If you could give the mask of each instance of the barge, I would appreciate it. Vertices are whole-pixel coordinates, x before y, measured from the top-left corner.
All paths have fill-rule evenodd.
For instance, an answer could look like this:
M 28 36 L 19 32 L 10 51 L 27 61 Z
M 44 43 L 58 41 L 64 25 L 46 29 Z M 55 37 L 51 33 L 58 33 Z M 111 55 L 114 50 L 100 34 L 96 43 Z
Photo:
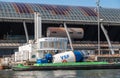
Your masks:
M 40 70 L 73 70 L 94 69 L 118 69 L 120 68 L 120 64 L 118 63 L 105 62 L 105 60 L 101 62 L 99 61 L 98 60 L 98 55 L 94 55 L 90 53 L 84 52 L 86 51 L 74 50 L 72 46 L 72 42 L 68 31 L 66 25 L 66 23 L 64 23 L 64 27 L 68 37 L 65 38 L 61 37 L 63 38 L 56 36 L 58 37 L 46 37 L 42 38 L 41 32 L 41 22 L 41 18 L 38 13 L 36 16 L 35 14 L 35 21 L 40 22 L 39 24 L 36 24 L 35 24 L 37 28 L 35 28 L 36 30 L 35 37 L 35 41 L 25 44 L 24 45 L 19 47 L 19 51 L 15 53 L 15 62 L 19 62 L 18 65 L 13 65 L 12 68 L 14 70 L 23 71 Z M 23 64 L 23 62 L 33 62 L 33 64 L 31 65 Z M 70 46 L 70 48 L 67 47 L 68 43 L 68 39 L 69 40 Z M 114 52 L 111 48 L 112 56 L 114 55 Z M 103 60 L 99 55 L 99 60 Z M 20 57 L 19 59 L 17 58 Z
M 51 64 L 53 63 L 49 64 L 36 64 L 32 66 L 25 66 L 21 64 L 17 66 L 12 67 L 13 70 L 16 71 L 33 71 L 48 70 L 86 70 L 101 69 L 120 69 L 120 64 L 118 63 L 116 63 L 112 64 L 114 63 L 102 62 L 80 62 L 76 63 L 63 63 Z

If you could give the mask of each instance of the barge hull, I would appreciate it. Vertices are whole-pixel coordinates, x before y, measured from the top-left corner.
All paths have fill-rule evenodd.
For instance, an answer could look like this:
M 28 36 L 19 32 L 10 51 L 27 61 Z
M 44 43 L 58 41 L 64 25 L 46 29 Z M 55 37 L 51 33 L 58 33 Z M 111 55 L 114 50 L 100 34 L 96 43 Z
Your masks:
M 21 68 L 17 67 L 13 67 L 12 69 L 15 71 L 33 71 L 46 70 L 87 70 L 100 69 L 120 69 L 120 64 L 102 64 L 98 65 L 83 65 L 69 66 L 71 65 L 65 66 L 30 66 L 26 68 L 25 68 L 19 67 Z

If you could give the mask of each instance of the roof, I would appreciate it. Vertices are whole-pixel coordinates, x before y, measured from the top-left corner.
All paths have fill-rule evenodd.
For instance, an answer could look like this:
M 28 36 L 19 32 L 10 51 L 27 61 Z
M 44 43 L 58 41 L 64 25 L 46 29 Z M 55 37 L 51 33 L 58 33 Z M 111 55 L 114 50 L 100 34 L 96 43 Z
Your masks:
M 76 6 L 71 6 L 57 5 L 53 5 L 41 4 L 25 3 L 8 2 L 0 2 L 0 18 L 9 19 L 32 19 L 32 21 L 34 17 L 34 13 L 35 11 L 39 12 L 42 17 L 42 20 L 56 20 L 61 21 L 65 20 L 70 21 L 84 21 L 93 22 L 97 22 L 97 12 L 96 7 L 92 7 Z M 110 8 L 106 8 L 100 7 L 100 18 L 104 19 L 105 22 L 119 22 L 120 20 L 120 9 Z

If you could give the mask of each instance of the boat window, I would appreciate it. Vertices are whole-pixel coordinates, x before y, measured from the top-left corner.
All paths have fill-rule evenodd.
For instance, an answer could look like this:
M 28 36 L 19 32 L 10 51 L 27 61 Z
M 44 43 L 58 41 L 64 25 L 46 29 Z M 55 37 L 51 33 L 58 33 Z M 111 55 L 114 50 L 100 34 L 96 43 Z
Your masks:
M 73 32 L 69 32 L 69 34 L 73 34 Z
M 61 49 L 64 49 L 65 48 L 65 44 L 62 40 L 61 45 Z
M 44 41 L 44 48 L 47 48 L 48 46 L 47 41 Z
M 43 42 L 40 42 L 40 48 L 43 48 Z
M 54 48 L 56 49 L 57 48 L 56 45 L 56 40 L 54 43 Z
M 49 42 L 49 46 L 50 48 L 54 48 L 54 42 Z
M 82 34 L 82 32 L 77 32 L 77 34 Z
M 117 62 L 120 62 L 120 59 L 118 57 Z
M 35 58 L 36 58 L 36 55 L 33 55 L 30 57 Z
M 51 32 L 54 33 L 58 33 L 55 31 Z
M 60 42 L 58 40 L 56 43 L 56 48 L 59 49 L 60 49 Z

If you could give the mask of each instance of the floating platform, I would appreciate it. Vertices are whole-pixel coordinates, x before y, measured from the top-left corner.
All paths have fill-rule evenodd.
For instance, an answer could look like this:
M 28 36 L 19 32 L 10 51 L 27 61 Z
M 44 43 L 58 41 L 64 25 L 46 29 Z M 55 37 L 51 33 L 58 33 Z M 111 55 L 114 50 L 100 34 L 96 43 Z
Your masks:
M 21 65 L 15 66 L 12 67 L 12 70 L 19 71 L 32 71 L 47 70 L 85 70 L 100 69 L 120 69 L 120 64 L 118 63 L 113 64 L 106 62 L 81 62 L 77 63 L 63 63 L 51 64 L 53 63 L 49 64 L 48 63 L 46 64 L 36 64 L 33 66 L 25 66 Z

